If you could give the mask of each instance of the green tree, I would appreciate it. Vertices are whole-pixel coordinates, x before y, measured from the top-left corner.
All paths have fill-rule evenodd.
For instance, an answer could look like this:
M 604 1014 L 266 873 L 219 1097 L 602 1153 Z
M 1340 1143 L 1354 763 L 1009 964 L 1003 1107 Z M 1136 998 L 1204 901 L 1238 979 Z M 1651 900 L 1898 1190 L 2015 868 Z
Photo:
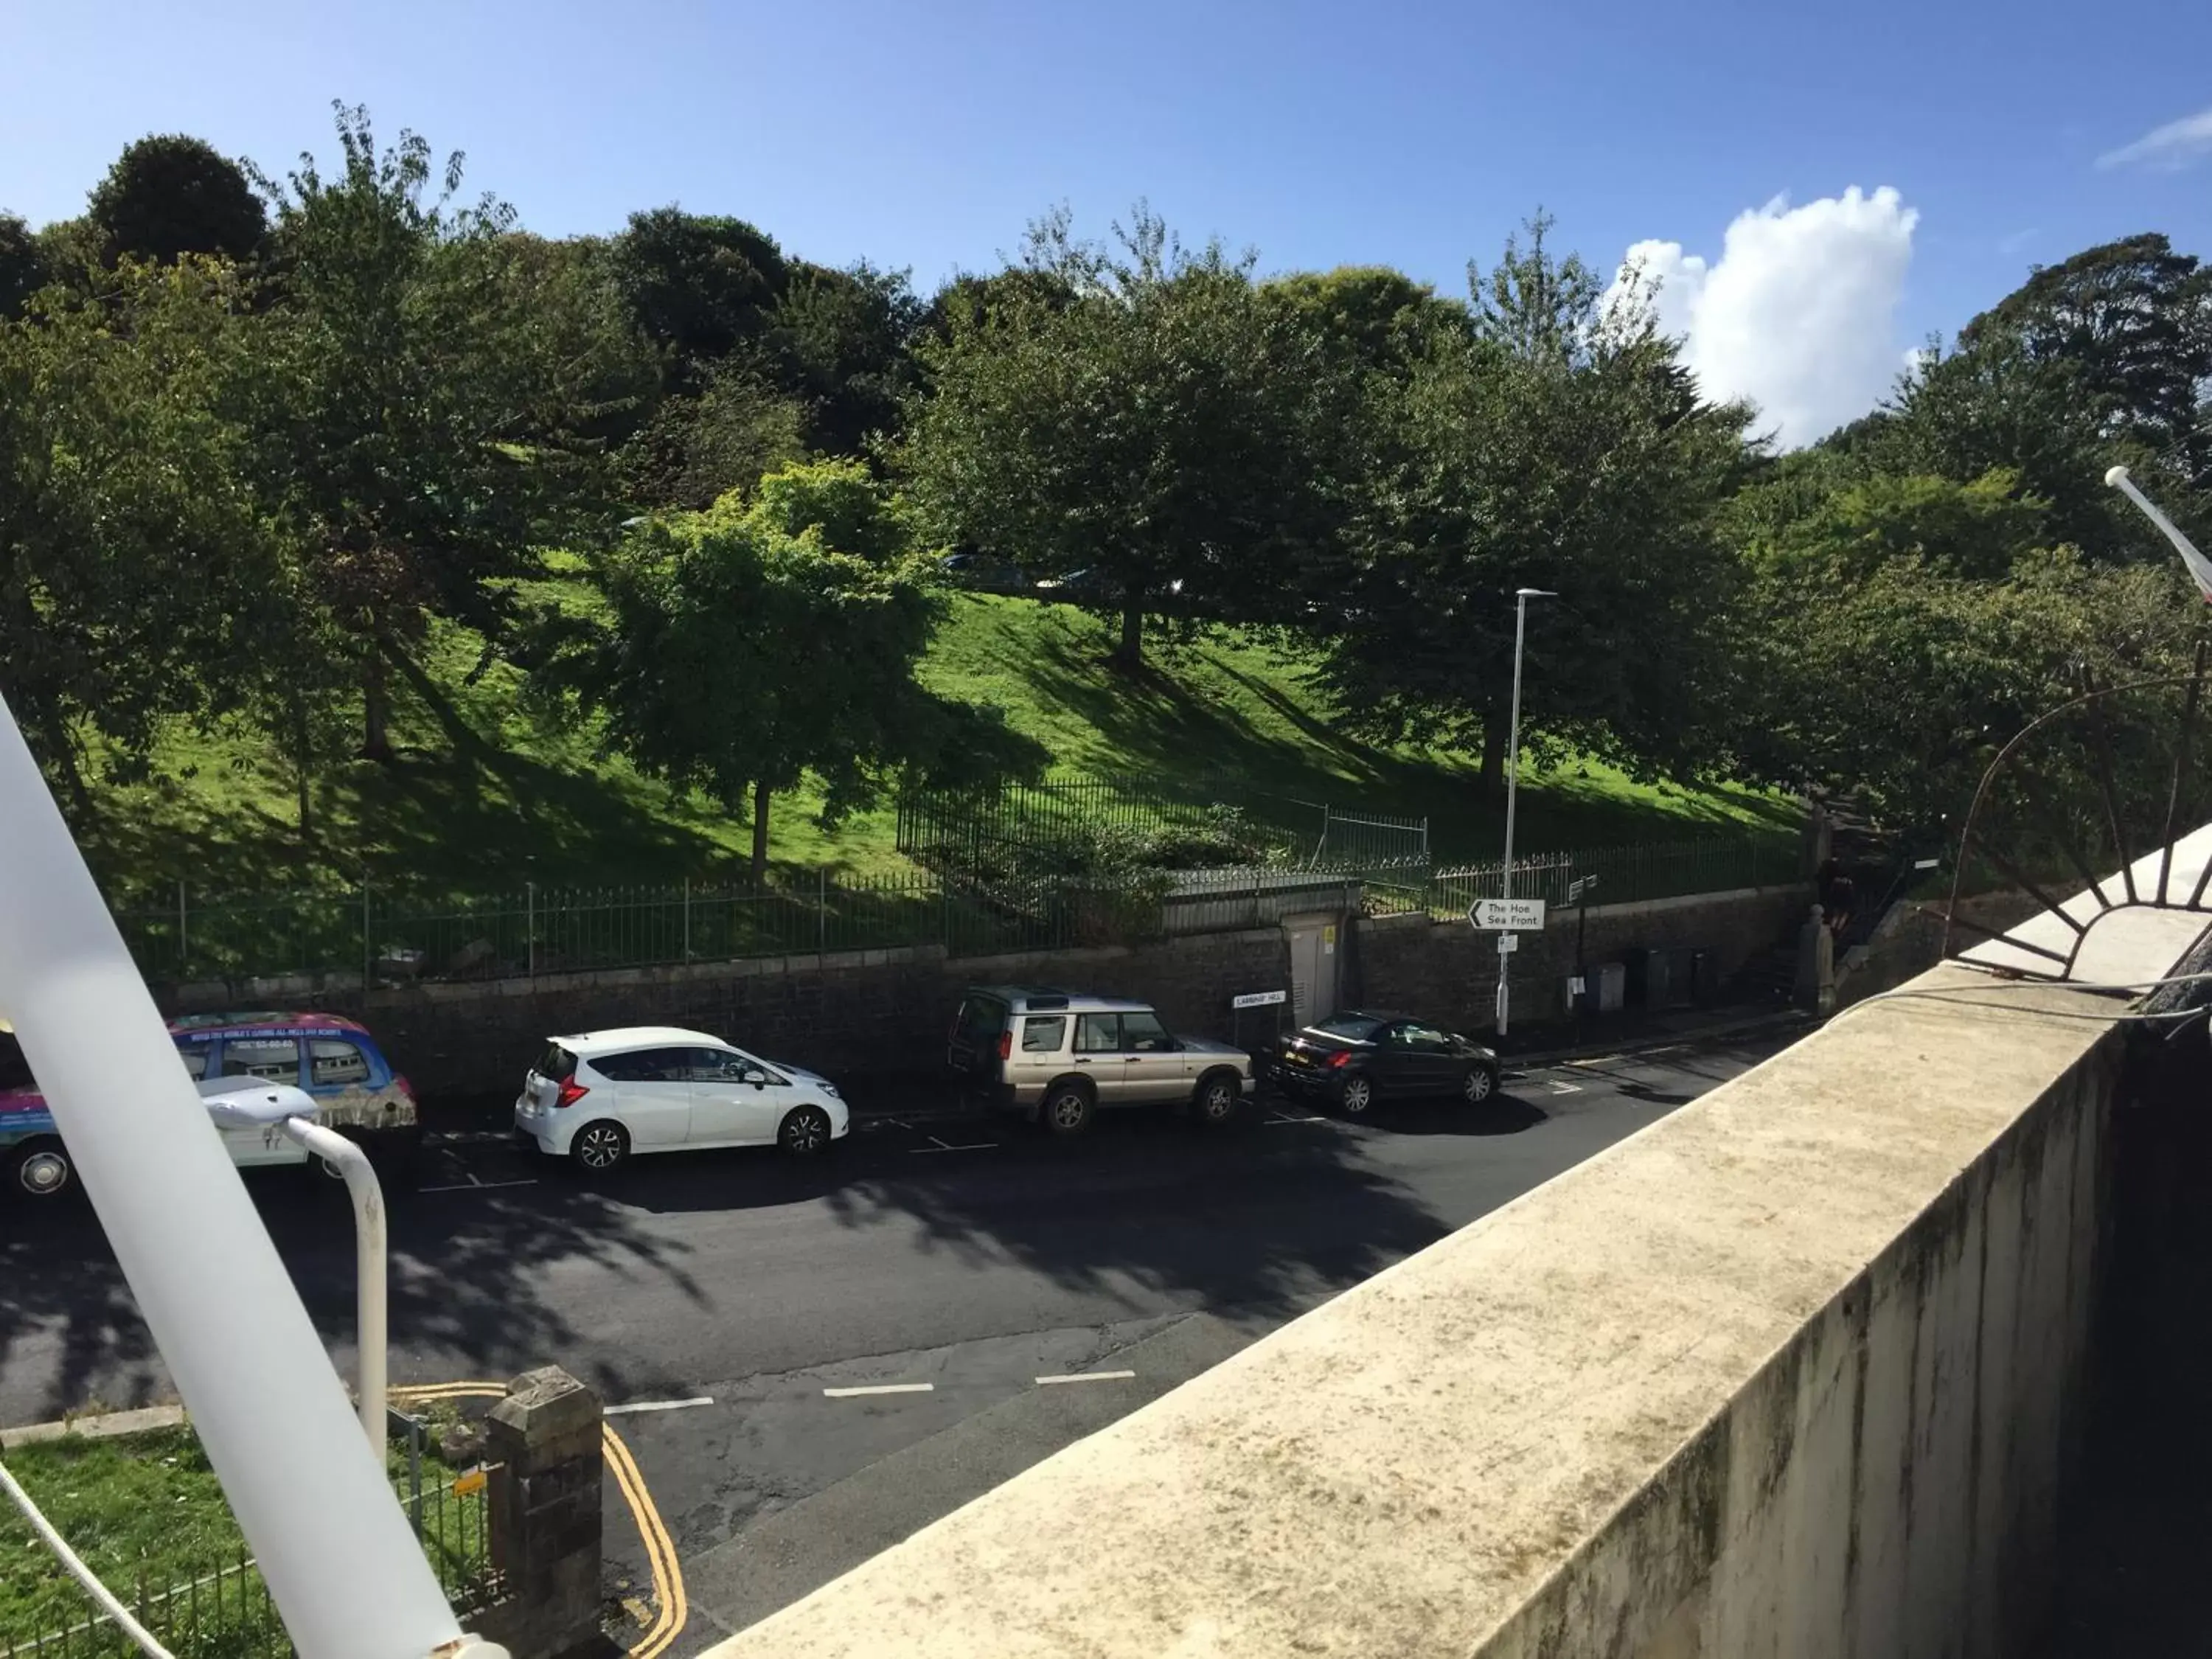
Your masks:
M 1474 319 L 1467 304 L 1439 297 L 1432 288 L 1387 266 L 1346 266 L 1323 272 L 1300 272 L 1271 279 L 1261 285 L 1262 296 L 1294 307 L 1316 331 L 1334 339 L 1362 368 L 1404 376 L 1441 343 L 1470 338 Z
M 1309 624 L 1329 641 L 1325 678 L 1358 721 L 1384 738 L 1477 750 L 1488 784 L 1502 781 L 1514 661 L 1515 589 L 1524 586 L 1557 592 L 1532 614 L 1526 657 L 1523 738 L 1539 750 L 1570 743 L 1647 769 L 1687 774 L 1714 768 L 1726 758 L 1717 735 L 1728 681 L 1727 618 L 1735 567 L 1718 533 L 1718 512 L 1744 473 L 1746 410 L 1703 402 L 1640 297 L 1605 309 L 1602 283 L 1579 260 L 1551 253 L 1540 217 L 1525 247 L 1515 240 L 1488 281 L 1475 280 L 1473 337 L 1440 337 L 1406 377 L 1369 377 L 1371 470 L 1340 557 L 1316 568 Z
M 754 876 L 766 873 L 771 800 L 811 774 L 824 787 L 823 821 L 832 823 L 906 771 L 939 775 L 974 764 L 975 725 L 921 690 L 913 678 L 943 605 L 928 583 L 928 561 L 911 551 L 902 522 L 856 463 L 838 461 L 788 468 L 765 480 L 750 506 L 734 495 L 703 513 L 665 515 L 637 530 L 594 562 L 604 611 L 567 622 L 538 675 L 538 690 L 573 712 L 601 716 L 605 740 L 649 775 L 704 793 L 733 815 L 750 810 Z
M 635 500 L 653 507 L 701 510 L 731 491 L 748 489 L 767 473 L 805 457 L 809 414 L 804 404 L 776 386 L 755 363 L 734 357 L 707 368 L 695 392 L 663 398 L 650 423 L 625 447 L 620 459 L 627 488 Z
M 811 447 L 832 454 L 859 455 L 872 437 L 896 434 L 902 397 L 913 376 L 909 348 L 923 319 L 924 307 L 912 292 L 908 271 L 881 271 L 865 261 L 842 272 L 795 260 L 771 321 L 770 344 L 781 385 L 808 407 Z
M 2192 489 L 2212 488 L 2212 430 L 2200 418 L 2205 390 L 2212 386 L 2212 272 L 2192 256 L 2176 254 L 2166 235 L 2148 233 L 2088 248 L 2053 266 L 2038 267 L 2027 283 L 1960 331 L 1959 349 L 1966 354 L 1998 343 L 2016 348 L 2030 362 L 2067 364 L 2087 399 L 2086 412 L 2106 434 L 2129 434 L 2174 460 Z
M 50 276 L 43 251 L 26 222 L 17 216 L 0 212 L 0 321 L 21 316 L 32 295 L 46 284 Z
M 251 292 L 235 273 L 188 259 L 170 269 L 125 264 L 97 301 L 58 288 L 45 291 L 21 320 L 0 323 L 0 683 L 41 761 L 66 782 L 80 811 L 89 808 L 82 764 L 95 749 L 112 772 L 141 775 L 165 723 L 247 711 L 272 681 L 284 677 L 297 617 L 311 606 L 286 536 L 253 494 L 251 411 L 261 392 L 248 321 Z
M 90 196 L 88 216 L 101 234 L 108 262 L 127 256 L 169 264 L 185 254 L 208 254 L 243 261 L 256 254 L 267 228 L 264 207 L 241 167 L 199 138 L 179 135 L 149 135 L 129 144 Z
M 267 410 L 262 483 L 301 534 L 318 596 L 349 641 L 363 697 L 363 754 L 387 756 L 386 668 L 423 635 L 432 614 L 453 616 L 496 638 L 512 611 L 511 580 L 537 569 L 538 549 L 588 537 L 612 512 L 604 495 L 604 447 L 577 428 L 592 415 L 583 386 L 597 383 L 602 360 L 575 343 L 593 334 L 588 313 L 550 326 L 528 268 L 508 257 L 513 211 L 490 198 L 457 207 L 463 158 L 449 157 L 435 195 L 429 145 L 411 132 L 380 151 L 364 110 L 338 107 L 341 170 L 326 179 L 308 155 L 283 187 L 260 178 L 276 210 L 273 242 L 278 295 L 262 328 L 283 391 Z
M 1257 599 L 1332 532 L 1332 472 L 1322 462 L 1333 420 L 1347 406 L 1347 379 L 1323 343 L 1285 307 L 1261 302 L 1250 278 L 1251 259 L 1231 260 L 1216 243 L 1191 254 L 1141 205 L 1115 250 L 1075 242 L 1064 213 L 1033 226 L 1024 260 L 1031 280 L 1002 286 L 984 306 L 951 308 L 945 334 L 918 348 L 928 395 L 910 401 L 903 468 L 936 534 L 1047 571 L 1099 571 L 1109 586 L 1097 607 L 1121 622 L 1116 661 L 1133 669 L 1141 661 L 1144 619 L 1171 594 L 1229 611 Z
M 785 258 L 774 239 L 746 222 L 732 217 L 692 215 L 672 206 L 634 213 L 613 245 L 613 264 L 617 283 L 645 333 L 666 352 L 679 381 L 690 385 L 710 364 L 765 335 L 788 281 Z

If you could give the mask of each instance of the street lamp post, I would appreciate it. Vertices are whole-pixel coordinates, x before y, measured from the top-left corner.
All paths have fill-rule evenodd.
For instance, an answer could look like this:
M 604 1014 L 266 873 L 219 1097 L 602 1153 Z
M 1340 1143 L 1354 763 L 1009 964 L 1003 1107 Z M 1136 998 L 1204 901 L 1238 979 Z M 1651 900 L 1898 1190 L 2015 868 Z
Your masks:
M 1512 897 L 1514 838 L 1517 799 L 1518 733 L 1528 600 L 1557 596 L 1555 592 L 1523 587 L 1516 590 L 1516 621 L 1512 697 L 1506 762 L 1508 787 L 1501 897 Z M 1502 1037 L 1508 1034 L 1510 1009 L 1510 956 L 1514 933 L 1499 933 L 1498 976 L 1496 1003 L 1497 1033 Z

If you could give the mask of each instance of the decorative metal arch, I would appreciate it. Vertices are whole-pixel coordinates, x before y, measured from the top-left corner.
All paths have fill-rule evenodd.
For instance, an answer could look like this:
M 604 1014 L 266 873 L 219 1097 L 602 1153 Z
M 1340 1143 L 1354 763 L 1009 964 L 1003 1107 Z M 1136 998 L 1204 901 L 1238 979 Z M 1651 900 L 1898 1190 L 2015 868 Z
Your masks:
M 1948 960 L 1975 946 L 1954 945 L 1954 930 L 1963 930 L 2051 964 L 2047 968 L 2007 965 L 2005 972 L 2061 982 L 2072 979 L 2083 945 L 2096 922 L 2118 911 L 2138 908 L 2212 915 L 2212 857 L 2180 888 L 2174 884 L 2174 836 L 2197 828 L 2191 817 L 2212 805 L 2200 781 L 2197 726 L 2207 700 L 2207 647 L 2198 644 L 2193 672 L 2099 687 L 2084 674 L 2082 693 L 2032 721 L 2002 748 L 1980 780 L 1961 833 L 1944 921 L 1942 954 Z M 1972 921 L 1960 914 L 1963 886 L 1978 859 L 2034 900 L 2069 930 L 2063 951 Z M 2112 714 L 2125 701 L 2175 701 L 2180 705 L 2169 727 L 2138 718 L 2116 726 Z M 2070 899 L 2054 896 L 2038 866 L 2056 853 L 2082 886 Z M 2156 880 L 2138 880 L 2136 865 L 2157 854 Z M 2162 811 L 2149 762 L 2163 762 Z

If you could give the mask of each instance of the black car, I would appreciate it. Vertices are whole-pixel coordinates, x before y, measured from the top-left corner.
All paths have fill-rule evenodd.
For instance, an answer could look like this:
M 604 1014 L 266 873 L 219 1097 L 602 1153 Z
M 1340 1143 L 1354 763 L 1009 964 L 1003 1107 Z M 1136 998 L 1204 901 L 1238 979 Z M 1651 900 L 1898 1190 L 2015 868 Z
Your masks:
M 1496 1053 L 1435 1025 L 1401 1013 L 1353 1011 L 1331 1016 L 1283 1039 L 1270 1069 L 1271 1080 L 1285 1093 L 1330 1104 L 1348 1114 L 1364 1114 L 1380 1098 L 1452 1096 L 1474 1105 L 1490 1100 L 1499 1085 L 1499 1063 Z

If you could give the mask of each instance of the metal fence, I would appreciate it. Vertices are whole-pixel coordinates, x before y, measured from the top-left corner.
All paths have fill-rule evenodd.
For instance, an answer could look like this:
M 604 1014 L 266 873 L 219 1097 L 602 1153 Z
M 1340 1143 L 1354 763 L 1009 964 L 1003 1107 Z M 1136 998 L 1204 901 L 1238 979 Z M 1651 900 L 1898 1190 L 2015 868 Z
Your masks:
M 177 1659 L 293 1659 L 295 1651 L 254 1559 L 240 1546 L 234 1559 L 189 1580 L 156 1589 L 142 1576 L 134 1587 L 106 1581 L 147 1630 Z M 464 1621 L 496 1599 L 500 1588 L 489 1551 L 484 1491 L 490 1471 L 480 1471 L 462 1479 L 399 1497 L 441 1587 Z M 119 1659 L 137 1654 L 134 1644 L 85 1596 L 85 1617 L 37 1632 L 0 1632 L 0 1659 Z
M 170 907 L 118 909 L 117 917 L 143 970 L 155 981 L 314 980 L 393 985 L 929 945 L 961 957 L 1115 943 L 1269 923 L 1297 908 L 1325 908 L 1315 893 L 1364 886 L 1371 909 L 1462 914 L 1472 899 L 1499 892 L 1498 863 L 1432 871 L 1424 858 L 1370 859 L 1079 876 L 945 871 L 844 881 L 827 875 L 772 882 L 553 888 L 529 884 L 501 896 L 416 897 L 377 888 L 214 902 L 179 888 Z M 1516 859 L 1515 892 L 1565 905 L 1573 879 L 1597 877 L 1594 902 L 1622 902 L 1795 880 L 1797 848 L 1787 839 L 1718 839 L 1580 850 Z
M 1790 883 L 1801 879 L 1800 852 L 1794 842 L 1781 838 L 1728 837 L 1686 842 L 1578 849 L 1514 859 L 1513 895 L 1543 899 L 1552 907 L 1565 908 L 1577 881 L 1594 880 L 1585 895 L 1592 904 L 1633 902 Z M 1465 915 L 1477 898 L 1498 896 L 1503 891 L 1503 860 L 1413 873 L 1395 880 L 1389 872 L 1376 872 L 1367 879 L 1368 908 L 1382 914 L 1425 911 L 1441 919 Z

